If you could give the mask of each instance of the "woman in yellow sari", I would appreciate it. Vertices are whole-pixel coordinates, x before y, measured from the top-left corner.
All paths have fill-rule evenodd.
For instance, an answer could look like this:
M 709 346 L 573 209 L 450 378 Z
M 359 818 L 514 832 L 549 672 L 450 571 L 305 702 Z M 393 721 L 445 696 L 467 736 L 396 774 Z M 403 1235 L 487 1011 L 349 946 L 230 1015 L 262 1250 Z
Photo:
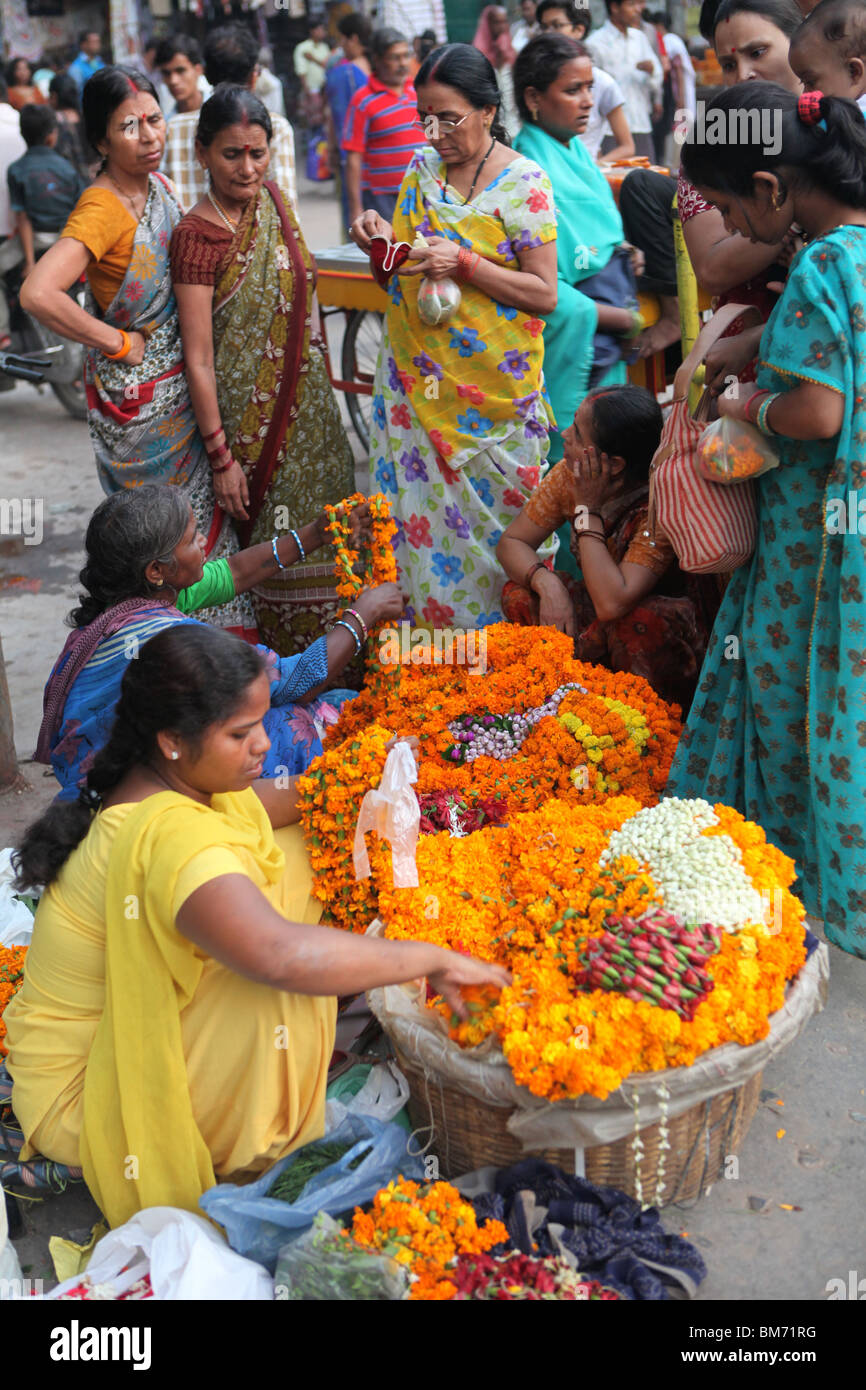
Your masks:
M 76 804 L 53 807 L 27 831 L 17 862 L 20 883 L 48 885 L 37 912 L 23 986 L 5 1012 L 14 1109 L 26 1137 L 23 1159 L 35 1152 L 83 1170 L 89 1188 L 111 1225 L 119 1225 L 144 1206 L 169 1205 L 196 1211 L 200 1196 L 220 1178 L 244 1181 L 323 1133 L 325 1088 L 334 1035 L 337 996 L 425 975 L 461 1011 L 460 985 L 508 980 L 501 969 L 421 943 L 379 941 L 320 926 L 293 791 L 257 781 L 269 743 L 262 722 L 269 706 L 269 683 L 261 654 L 237 638 L 204 626 L 169 628 L 144 645 L 125 675 L 115 724 Z
M 415 79 L 420 120 L 431 143 L 415 154 L 400 187 L 393 227 L 369 209 L 352 226 L 353 239 L 367 251 L 376 236 L 412 243 L 420 232 L 429 246 L 414 252 L 389 283 L 390 302 L 375 379 L 370 454 L 370 488 L 390 494 L 391 509 L 398 522 L 397 555 L 402 586 L 410 596 L 409 616 L 435 626 L 478 627 L 501 619 L 502 572 L 496 562 L 495 547 L 536 486 L 547 451 L 550 414 L 544 391 L 542 317 L 555 309 L 557 288 L 556 217 L 550 180 L 535 162 L 511 150 L 499 117 L 500 93 L 492 65 L 471 45 L 453 44 L 433 50 Z M 449 322 L 430 328 L 418 315 L 419 276 L 460 282 L 461 304 Z M 545 547 L 545 556 L 555 552 L 555 536 Z
M 190 396 L 211 463 L 217 500 L 234 517 L 242 545 L 254 544 L 279 532 L 295 534 L 318 515 L 326 503 L 336 503 L 354 491 L 354 460 L 327 373 L 315 295 L 315 270 L 286 193 L 267 178 L 271 122 L 265 106 L 245 88 L 225 84 L 202 106 L 197 131 L 197 153 L 211 180 L 208 193 L 175 228 L 171 244 L 171 274 L 178 306 Z M 307 556 L 300 546 L 290 581 L 283 577 L 262 586 L 256 612 L 263 639 L 283 657 L 308 647 L 337 613 L 333 574 L 326 557 Z

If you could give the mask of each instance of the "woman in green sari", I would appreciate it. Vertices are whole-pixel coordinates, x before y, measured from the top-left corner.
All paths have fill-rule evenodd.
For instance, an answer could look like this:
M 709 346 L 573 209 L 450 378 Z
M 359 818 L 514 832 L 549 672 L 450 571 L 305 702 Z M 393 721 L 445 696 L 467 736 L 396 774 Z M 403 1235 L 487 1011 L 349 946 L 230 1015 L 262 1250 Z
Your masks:
M 326 370 L 314 290 L 315 269 L 286 196 L 267 176 L 271 122 L 264 105 L 243 87 L 224 85 L 202 107 L 197 134 L 197 153 L 211 180 L 208 193 L 177 226 L 171 241 L 171 269 L 178 305 L 190 395 L 213 469 L 216 499 L 235 519 L 242 545 L 254 544 L 283 532 L 294 536 L 320 513 L 325 503 L 337 503 L 355 490 L 352 454 Z M 338 608 L 332 566 L 326 557 L 306 556 L 298 540 L 298 557 L 288 582 L 281 576 L 256 592 L 257 619 L 264 640 L 282 656 L 293 655 L 319 636 Z
M 557 214 L 558 300 L 554 312 L 544 316 L 545 379 L 558 426 L 567 429 L 587 391 L 627 381 L 622 352 L 628 351 L 627 338 L 637 331 L 637 301 L 628 249 L 624 249 L 623 225 L 607 181 L 579 139 L 592 109 L 592 64 L 586 49 L 577 41 L 562 35 L 544 34 L 531 41 L 519 54 L 514 70 L 515 92 L 524 123 L 514 145 L 547 172 L 553 186 Z M 561 459 L 564 449 L 559 434 L 552 432 L 548 463 Z

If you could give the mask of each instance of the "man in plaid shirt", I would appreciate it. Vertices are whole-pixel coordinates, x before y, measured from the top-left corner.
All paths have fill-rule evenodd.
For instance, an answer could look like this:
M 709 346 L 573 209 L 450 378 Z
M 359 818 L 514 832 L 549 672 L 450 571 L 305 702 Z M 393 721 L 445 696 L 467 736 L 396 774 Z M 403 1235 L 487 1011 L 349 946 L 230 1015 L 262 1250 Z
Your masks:
M 229 24 L 213 31 L 204 44 L 205 76 L 213 88 L 222 82 L 231 82 L 253 90 L 258 73 L 258 46 L 251 32 L 240 24 Z M 208 185 L 206 172 L 200 165 L 195 153 L 195 135 L 200 112 L 194 111 L 177 114 L 169 120 L 162 169 L 174 184 L 182 207 L 188 211 L 206 195 Z M 293 130 L 287 119 L 271 112 L 270 117 L 273 129 L 268 177 L 277 183 L 295 207 L 297 202 Z

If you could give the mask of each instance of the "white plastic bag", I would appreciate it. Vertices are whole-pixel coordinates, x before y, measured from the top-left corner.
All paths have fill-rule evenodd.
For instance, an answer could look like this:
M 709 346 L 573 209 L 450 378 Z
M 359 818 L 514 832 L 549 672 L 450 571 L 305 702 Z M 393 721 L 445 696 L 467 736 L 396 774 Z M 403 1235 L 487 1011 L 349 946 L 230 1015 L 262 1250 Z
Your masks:
M 49 1299 L 59 1298 L 68 1290 L 81 1284 L 83 1276 L 93 1285 L 108 1285 L 117 1295 L 149 1272 L 155 1300 L 273 1300 L 274 1292 L 273 1279 L 262 1266 L 235 1253 L 210 1222 L 184 1210 L 167 1207 L 146 1208 L 122 1226 L 111 1231 L 97 1244 L 84 1275 L 77 1274 L 45 1295 Z
M 392 849 L 393 881 L 395 887 L 418 887 L 418 878 L 415 858 L 420 824 L 420 808 L 412 786 L 417 780 L 417 769 L 411 747 L 404 741 L 398 741 L 387 756 L 379 789 L 368 790 L 362 800 L 355 832 L 353 851 L 355 878 L 362 879 L 369 877 L 371 872 L 364 834 L 374 829 L 380 838 L 388 840 Z
M 23 1295 L 23 1276 L 17 1253 L 8 1236 L 8 1223 L 3 1188 L 0 1184 L 0 1300 L 13 1299 Z
M 11 861 L 13 851 L 10 847 L 0 850 L 0 946 L 8 948 L 14 946 L 29 946 L 32 935 L 34 918 L 32 912 L 14 893 L 12 886 L 15 874 Z

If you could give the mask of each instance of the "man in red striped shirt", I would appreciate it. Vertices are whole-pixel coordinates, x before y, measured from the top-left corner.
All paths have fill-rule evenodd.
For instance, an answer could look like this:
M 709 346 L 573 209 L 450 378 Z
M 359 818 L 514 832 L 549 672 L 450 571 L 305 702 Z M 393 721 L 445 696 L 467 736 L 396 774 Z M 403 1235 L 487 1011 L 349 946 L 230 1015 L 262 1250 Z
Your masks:
M 418 120 L 415 89 L 409 80 L 410 54 L 407 39 L 395 29 L 383 28 L 373 32 L 370 51 L 373 74 L 367 83 L 353 94 L 346 115 L 341 148 L 346 154 L 346 179 L 350 223 L 366 210 L 374 209 L 388 222 L 392 221 L 400 184 L 413 153 L 424 141 L 423 129 Z

